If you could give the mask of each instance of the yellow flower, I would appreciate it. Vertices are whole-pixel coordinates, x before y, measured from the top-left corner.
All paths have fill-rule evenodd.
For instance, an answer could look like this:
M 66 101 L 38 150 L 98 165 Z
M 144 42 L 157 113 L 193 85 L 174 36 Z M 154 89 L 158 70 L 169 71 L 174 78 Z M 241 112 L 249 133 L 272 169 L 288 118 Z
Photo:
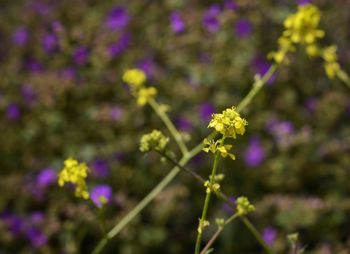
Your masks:
M 145 83 L 146 79 L 146 75 L 145 74 L 142 70 L 138 69 L 128 69 L 124 74 L 122 78 L 124 82 L 131 86 L 131 87 L 136 88 L 141 86 Z
M 245 127 L 248 123 L 245 119 L 241 118 L 239 114 L 234 107 L 225 110 L 221 113 L 217 114 L 213 114 L 212 119 L 209 124 L 208 127 L 214 128 L 215 130 L 219 132 L 225 137 L 231 137 L 236 138 L 236 134 L 244 135 L 245 131 Z
M 154 130 L 150 133 L 146 134 L 141 137 L 140 144 L 140 151 L 143 152 L 148 152 L 152 150 L 161 151 L 163 151 L 168 143 L 169 142 L 169 138 L 164 135 L 161 131 L 157 130 Z
M 137 101 L 138 105 L 143 106 L 151 99 L 153 99 L 157 93 L 157 89 L 153 87 L 150 87 L 146 88 L 141 88 L 138 92 L 137 97 Z
M 323 49 L 322 54 L 322 56 L 324 60 L 325 61 L 324 66 L 327 76 L 331 79 L 333 79 L 340 70 L 341 69 L 339 64 L 338 61 L 337 63 L 338 59 L 336 52 L 337 48 L 335 45 L 333 45 Z
M 75 185 L 75 193 L 76 197 L 87 199 L 89 198 L 89 193 L 87 190 L 86 179 L 88 175 L 88 170 L 89 170 L 86 164 L 84 163 L 79 163 L 75 160 L 71 158 L 70 158 L 64 161 L 64 167 L 59 174 L 58 181 L 59 186 L 64 186 L 66 182 L 67 183 L 71 183 Z
M 237 206 L 237 213 L 242 216 L 254 211 L 255 209 L 254 205 L 252 205 L 246 197 L 242 196 L 238 198 L 236 202 Z

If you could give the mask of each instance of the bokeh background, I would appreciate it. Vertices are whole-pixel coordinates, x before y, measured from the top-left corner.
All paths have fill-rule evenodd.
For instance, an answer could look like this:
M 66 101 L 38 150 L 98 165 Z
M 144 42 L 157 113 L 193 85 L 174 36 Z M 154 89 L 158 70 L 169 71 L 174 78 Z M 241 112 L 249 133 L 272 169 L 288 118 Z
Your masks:
M 91 173 L 88 179 L 89 190 L 105 184 L 113 190 L 109 202 L 105 207 L 106 227 L 110 229 L 169 172 L 172 164 L 159 162 L 159 155 L 139 153 L 138 141 L 142 134 L 156 128 L 168 132 L 149 107 L 139 107 L 121 80 L 122 73 L 128 68 L 139 67 L 147 74 L 149 84 L 155 86 L 159 92 L 157 99 L 171 108 L 169 114 L 192 148 L 211 132 L 206 128 L 212 113 L 238 104 L 249 90 L 256 74 L 264 74 L 270 65 L 265 56 L 276 47 L 276 40 L 282 31 L 283 19 L 307 1 L 281 0 L 232 0 L 222 1 L 148 0 L 128 1 L 60 0 L 2 0 L 0 9 L 0 253 L 90 253 L 103 235 L 97 207 L 93 203 L 75 198 L 71 189 L 57 186 L 57 175 L 67 157 L 72 156 L 88 163 Z M 247 133 L 235 142 L 236 161 L 222 160 L 219 170 L 227 175 L 221 188 L 233 198 L 245 194 L 258 208 L 250 217 L 267 243 L 277 253 L 288 253 L 287 234 L 299 232 L 301 245 L 306 245 L 306 253 L 350 253 L 350 155 L 350 90 L 339 81 L 326 79 L 321 60 L 310 60 L 301 49 L 292 56 L 292 64 L 279 69 L 264 89 L 242 114 L 249 122 Z M 204 196 L 204 187 L 182 172 L 131 224 L 109 243 L 103 253 L 192 253 Z M 321 26 L 327 34 L 322 43 L 338 45 L 339 61 L 346 71 L 350 72 L 350 0 L 314 0 L 322 12 Z M 262 253 L 261 247 L 238 220 L 226 229 L 214 246 L 216 253 Z M 187 167 L 206 177 L 211 169 L 212 155 L 201 153 Z M 211 218 L 229 216 L 233 211 L 214 198 L 209 213 Z M 216 227 L 211 227 L 203 237 L 206 241 Z M 179 155 L 173 142 L 170 147 Z

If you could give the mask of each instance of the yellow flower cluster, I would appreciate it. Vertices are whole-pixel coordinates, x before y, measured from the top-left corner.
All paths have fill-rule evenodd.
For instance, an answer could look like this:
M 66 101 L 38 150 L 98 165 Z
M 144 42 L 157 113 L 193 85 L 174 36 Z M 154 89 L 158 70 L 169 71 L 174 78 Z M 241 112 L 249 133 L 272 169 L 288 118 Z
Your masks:
M 327 75 L 330 79 L 332 79 L 336 76 L 337 72 L 341 69 L 339 64 L 338 62 L 338 58 L 336 54 L 337 47 L 334 45 L 327 47 L 322 50 L 322 58 L 323 58 L 325 62 L 324 65 L 325 71 Z
M 200 234 L 202 234 L 204 229 L 205 228 L 209 226 L 210 224 L 210 222 L 206 220 L 200 220 L 199 225 L 197 229 L 197 232 Z
M 70 158 L 64 161 L 64 167 L 59 174 L 58 181 L 59 186 L 64 186 L 66 182 L 67 183 L 71 183 L 75 185 L 75 196 L 80 198 L 87 199 L 89 198 L 89 193 L 87 189 L 86 180 L 86 179 L 88 175 L 88 170 L 89 170 L 86 164 L 84 163 L 79 163 L 75 160 Z
M 321 38 L 325 36 L 325 32 L 318 28 L 321 16 L 319 9 L 314 5 L 310 4 L 306 4 L 298 7 L 298 11 L 296 13 L 292 14 L 285 19 L 284 24 L 285 29 L 282 35 L 278 40 L 279 47 L 278 51 L 270 53 L 268 57 L 272 59 L 277 63 L 281 63 L 283 62 L 288 63 L 287 53 L 295 50 L 294 44 L 301 44 L 306 46 L 306 51 L 309 56 L 313 57 L 318 55 L 319 51 L 317 45 L 316 46 L 317 39 Z
M 146 76 L 144 72 L 142 70 L 138 69 L 130 69 L 125 72 L 122 78 L 124 82 L 130 86 L 132 94 L 137 98 L 137 101 L 138 105 L 143 106 L 151 99 L 155 97 L 157 93 L 157 91 L 155 87 L 144 87 L 144 83 L 146 82 Z
M 249 213 L 254 211 L 255 209 L 254 205 L 252 205 L 246 197 L 240 196 L 236 201 L 237 208 L 237 213 L 242 216 L 243 216 Z
M 212 119 L 209 124 L 208 127 L 214 128 L 217 132 L 221 133 L 225 138 L 227 137 L 231 137 L 236 138 L 236 134 L 244 135 L 245 131 L 245 127 L 248 123 L 247 122 L 244 118 L 241 118 L 239 113 L 237 112 L 235 107 L 233 107 L 225 110 L 221 113 L 214 114 L 212 115 Z
M 218 140 L 212 140 L 204 139 L 204 146 L 203 151 L 206 152 L 218 153 L 224 158 L 228 156 L 235 161 L 235 155 L 230 152 L 232 145 L 224 144 L 225 138 L 236 138 L 237 134 L 242 135 L 245 133 L 245 127 L 248 124 L 246 120 L 240 116 L 235 107 L 225 109 L 222 113 L 213 114 L 210 122 L 208 126 L 209 127 L 213 128 L 218 132 L 222 134 L 222 138 Z
M 203 149 L 204 152 L 209 152 L 209 151 L 213 153 L 219 152 L 222 157 L 224 158 L 228 156 L 233 160 L 235 160 L 235 155 L 229 152 L 231 150 L 232 146 L 233 145 L 228 145 L 222 144 L 221 140 L 217 140 L 217 141 L 205 139 L 204 140 L 203 142 L 205 146 Z
M 146 134 L 141 137 L 140 144 L 140 151 L 143 152 L 148 152 L 152 150 L 159 151 L 163 151 L 168 143 L 169 142 L 169 138 L 165 136 L 162 132 L 157 130 L 154 130 L 150 133 Z
M 211 186 L 210 181 L 209 182 L 208 180 L 204 182 L 204 187 L 206 187 L 206 193 L 210 193 L 212 191 L 217 192 L 220 188 L 220 184 L 214 182 Z

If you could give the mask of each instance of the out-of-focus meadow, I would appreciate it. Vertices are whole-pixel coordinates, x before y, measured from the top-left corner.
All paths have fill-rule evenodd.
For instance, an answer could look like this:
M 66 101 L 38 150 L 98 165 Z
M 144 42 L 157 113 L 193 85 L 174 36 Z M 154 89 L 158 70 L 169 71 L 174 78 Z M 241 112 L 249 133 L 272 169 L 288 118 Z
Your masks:
M 183 135 L 189 147 L 195 146 L 211 132 L 207 127 L 213 113 L 238 104 L 251 88 L 255 74 L 263 75 L 271 65 L 266 54 L 276 49 L 286 16 L 296 11 L 298 5 L 309 1 L 285 0 L 246 0 L 204 1 L 166 0 L 162 1 L 24 0 L 1 0 L 0 9 L 0 253 L 91 253 L 105 233 L 123 218 L 173 167 L 154 153 L 144 154 L 139 151 L 139 137 L 155 128 L 167 133 L 166 128 L 149 106 L 139 107 L 121 78 L 126 69 L 141 68 L 147 74 L 147 83 L 158 89 L 157 100 L 169 106 L 169 115 Z M 247 196 L 257 209 L 249 218 L 275 253 L 289 253 L 287 234 L 299 232 L 299 246 L 305 246 L 306 253 L 350 253 L 350 89 L 337 79 L 327 79 L 321 59 L 311 60 L 303 50 L 296 50 L 289 64 L 279 68 L 263 89 L 242 113 L 249 123 L 246 134 L 235 141 L 233 149 L 237 160 L 221 160 L 219 168 L 226 176 L 220 187 L 233 200 L 240 195 Z M 205 189 L 186 173 L 180 173 L 125 229 L 108 243 L 102 253 L 193 253 L 194 246 L 205 193 Z M 323 44 L 337 44 L 339 61 L 345 71 L 350 71 L 350 0 L 314 0 L 314 4 L 321 10 L 321 26 L 326 33 Z M 261 247 L 238 219 L 226 228 L 214 245 L 214 253 L 262 253 Z M 87 183 L 92 202 L 77 198 L 70 187 L 58 187 L 57 176 L 68 156 L 86 162 L 90 169 Z M 206 178 L 210 174 L 213 156 L 201 152 L 186 166 Z M 230 216 L 232 209 L 214 197 L 209 212 L 209 218 Z M 102 190 L 108 201 L 100 210 L 98 194 Z M 203 235 L 206 242 L 214 230 L 214 226 Z M 176 143 L 170 141 L 170 147 L 177 153 Z

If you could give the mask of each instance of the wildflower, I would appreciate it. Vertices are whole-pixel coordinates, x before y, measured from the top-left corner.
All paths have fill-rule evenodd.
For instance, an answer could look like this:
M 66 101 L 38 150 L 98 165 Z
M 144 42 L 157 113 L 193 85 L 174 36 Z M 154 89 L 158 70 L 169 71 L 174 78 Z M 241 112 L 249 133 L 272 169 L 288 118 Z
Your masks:
M 213 33 L 218 31 L 220 27 L 219 19 L 218 19 L 221 12 L 220 6 L 218 4 L 214 4 L 212 5 L 211 5 L 204 15 L 202 23 L 203 23 L 203 25 L 208 31 Z
M 128 47 L 130 44 L 131 38 L 130 33 L 126 32 L 124 32 L 120 37 L 117 42 L 112 43 L 108 45 L 108 49 L 107 50 L 110 57 L 113 58 L 120 56 Z
M 104 205 L 108 203 L 112 198 L 112 190 L 110 186 L 106 185 L 97 185 L 99 186 L 95 186 L 91 191 L 90 194 L 92 202 L 98 207 L 100 208 Z
M 210 222 L 206 220 L 201 220 L 200 218 L 199 225 L 197 231 L 199 234 L 202 234 L 204 228 L 208 227 L 210 224 Z
M 51 185 L 55 182 L 57 181 L 57 174 L 55 170 L 51 168 L 45 168 L 39 173 L 36 179 L 38 186 L 42 188 L 45 188 Z
M 138 91 L 137 100 L 138 105 L 143 106 L 151 99 L 153 99 L 157 93 L 157 89 L 153 87 L 149 87 L 147 88 L 142 88 Z
M 88 48 L 84 46 L 80 46 L 75 49 L 73 53 L 73 58 L 75 63 L 80 66 L 84 65 L 88 62 L 89 52 Z
M 20 27 L 16 29 L 12 35 L 12 42 L 16 45 L 21 46 L 25 46 L 27 43 L 29 39 L 29 32 L 27 28 L 25 27 Z
M 208 127 L 214 128 L 215 130 L 219 132 L 225 137 L 231 137 L 236 138 L 236 134 L 244 135 L 245 131 L 245 127 L 248 123 L 245 119 L 240 117 L 239 113 L 236 111 L 235 107 L 233 107 L 225 110 L 221 113 L 215 114 L 213 114 L 212 119 L 209 124 Z
M 262 237 L 264 241 L 268 246 L 272 246 L 274 243 L 276 239 L 276 229 L 272 227 L 268 227 L 263 230 Z
M 125 72 L 122 78 L 124 82 L 131 86 L 131 87 L 136 88 L 141 86 L 145 83 L 146 79 L 146 75 L 145 74 L 142 70 L 138 69 L 130 69 Z
M 181 33 L 185 31 L 185 24 L 179 12 L 175 11 L 171 13 L 170 17 L 171 27 L 173 32 L 177 34 Z
M 110 169 L 106 161 L 101 159 L 98 159 L 92 162 L 92 167 L 94 176 L 101 178 L 106 177 L 108 176 Z
M 141 137 L 140 144 L 140 151 L 143 152 L 148 152 L 152 150 L 159 151 L 163 151 L 168 143 L 169 142 L 169 138 L 165 136 L 162 132 L 157 130 L 154 130 L 150 133 L 146 134 Z
M 211 184 L 210 181 L 208 181 L 208 180 L 204 182 L 204 187 L 206 187 L 206 193 L 210 193 L 212 191 L 217 192 L 220 188 L 220 184 L 216 183 L 215 182 Z
M 242 216 L 243 216 L 249 213 L 254 211 L 255 209 L 255 208 L 249 201 L 246 197 L 241 196 L 241 197 L 238 198 L 236 202 L 237 206 L 237 213 Z
M 116 7 L 110 11 L 106 19 L 105 24 L 106 27 L 111 30 L 120 30 L 124 28 L 128 25 L 130 18 L 130 17 L 127 12 L 127 11 L 124 7 L 118 6 Z
M 6 112 L 7 118 L 13 121 L 15 121 L 19 119 L 21 115 L 21 112 L 19 106 L 17 104 L 13 103 L 14 104 L 11 104 L 7 107 Z
M 25 235 L 27 239 L 28 239 L 30 243 L 34 248 L 38 248 L 43 246 L 47 244 L 48 240 L 47 236 L 41 231 L 35 227 L 31 227 L 25 231 Z
M 338 59 L 337 55 L 336 54 L 337 47 L 334 45 L 333 45 L 323 49 L 322 54 L 322 56 L 324 60 L 325 61 L 324 66 L 327 76 L 331 79 L 333 79 L 338 71 L 340 70 L 340 66 L 337 61 Z
M 252 167 L 256 167 L 260 165 L 263 161 L 265 157 L 265 153 L 261 143 L 260 139 L 256 137 L 254 137 L 250 139 L 248 148 L 245 150 L 244 155 L 244 160 L 247 166 Z
M 64 161 L 64 167 L 59 174 L 58 181 L 59 185 L 64 187 L 65 183 L 71 183 L 75 185 L 75 193 L 76 197 L 80 197 L 85 199 L 89 199 L 89 194 L 87 190 L 86 179 L 88 174 L 88 170 L 89 170 L 86 164 L 84 163 L 79 163 L 75 160 L 70 158 Z
M 43 36 L 42 41 L 42 46 L 45 52 L 49 54 L 52 53 L 54 53 L 58 48 L 58 37 L 53 33 L 47 33 Z
M 290 15 L 285 19 L 284 24 L 285 29 L 278 41 L 279 46 L 279 50 L 275 52 L 272 52 L 267 56 L 272 59 L 277 63 L 282 63 L 285 59 L 287 64 L 288 62 L 287 53 L 295 50 L 294 44 L 298 44 L 305 45 L 307 54 L 311 57 L 317 56 L 318 52 L 318 48 L 316 44 L 317 40 L 325 36 L 325 32 L 317 27 L 319 24 L 321 15 L 319 9 L 315 6 L 311 4 L 298 5 L 298 11 L 295 13 Z
M 251 33 L 252 27 L 250 21 L 245 19 L 242 19 L 238 20 L 235 26 L 235 31 L 238 37 L 242 38 L 243 39 L 249 37 Z
M 210 120 L 211 116 L 215 111 L 215 110 L 214 106 L 210 103 L 208 102 L 206 102 L 202 104 L 199 109 L 199 113 L 202 120 L 207 122 L 208 121 Z

